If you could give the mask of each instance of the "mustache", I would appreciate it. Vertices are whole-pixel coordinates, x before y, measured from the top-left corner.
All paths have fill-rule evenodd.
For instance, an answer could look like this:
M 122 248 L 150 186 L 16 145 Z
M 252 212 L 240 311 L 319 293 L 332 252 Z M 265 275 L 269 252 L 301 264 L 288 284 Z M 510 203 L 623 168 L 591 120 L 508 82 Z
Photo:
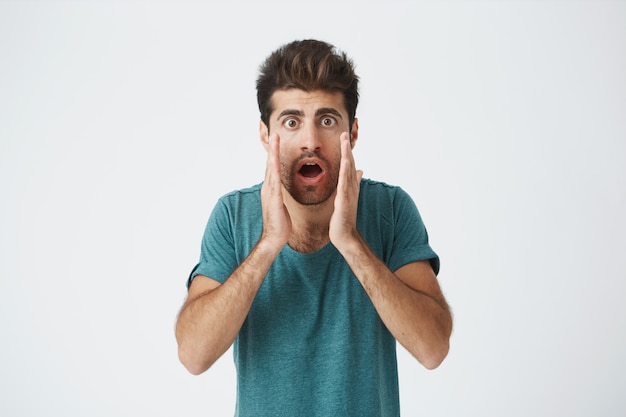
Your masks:
M 319 159 L 325 163 L 326 164 L 328 164 L 328 160 L 318 151 L 314 151 L 306 150 L 308 151 L 303 151 L 300 156 L 296 159 L 294 165 L 296 165 L 301 161 L 304 159 L 313 158 Z

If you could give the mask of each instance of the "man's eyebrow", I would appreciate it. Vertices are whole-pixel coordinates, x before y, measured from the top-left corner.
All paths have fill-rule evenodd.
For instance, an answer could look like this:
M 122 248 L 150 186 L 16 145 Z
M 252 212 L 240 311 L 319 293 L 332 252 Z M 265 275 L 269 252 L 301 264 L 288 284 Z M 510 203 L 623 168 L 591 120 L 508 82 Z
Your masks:
M 330 114 L 335 116 L 341 119 L 343 119 L 343 118 L 340 112 L 334 108 L 329 107 L 327 108 L 321 108 L 316 111 L 316 116 L 320 116 L 326 114 Z
M 285 116 L 297 116 L 302 117 L 305 115 L 302 111 L 294 109 L 286 109 L 279 113 L 277 117 L 276 116 L 276 120 L 278 120 Z
M 317 110 L 315 115 L 318 117 L 322 115 L 329 114 L 337 117 L 343 120 L 343 118 L 340 112 L 334 108 L 330 107 L 325 107 Z M 282 117 L 289 116 L 293 116 L 304 117 L 304 112 L 300 110 L 294 109 L 286 109 L 281 111 L 276 118 L 276 120 L 280 120 Z

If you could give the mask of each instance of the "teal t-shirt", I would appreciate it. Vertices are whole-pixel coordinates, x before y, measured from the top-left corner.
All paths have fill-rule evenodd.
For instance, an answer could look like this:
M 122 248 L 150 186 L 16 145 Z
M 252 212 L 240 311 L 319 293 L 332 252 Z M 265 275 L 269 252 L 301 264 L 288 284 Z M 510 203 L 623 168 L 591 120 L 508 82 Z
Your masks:
M 394 416 L 399 416 L 399 398 L 395 339 L 385 327 L 360 283 L 336 248 L 329 243 L 317 251 L 309 254 L 299 253 L 285 246 L 270 269 L 234 344 L 234 359 L 237 371 L 237 401 L 235 415 L 243 417 L 318 416 Z M 407 263 L 428 259 L 437 274 L 440 260 L 429 245 L 427 232 L 415 204 L 401 188 L 363 178 L 361 185 L 356 226 L 373 251 L 394 271 Z M 209 219 L 202 243 L 200 261 L 191 274 L 188 284 L 195 275 L 201 274 L 223 282 L 246 257 L 262 235 L 262 215 L 259 185 L 230 193 L 220 199 Z

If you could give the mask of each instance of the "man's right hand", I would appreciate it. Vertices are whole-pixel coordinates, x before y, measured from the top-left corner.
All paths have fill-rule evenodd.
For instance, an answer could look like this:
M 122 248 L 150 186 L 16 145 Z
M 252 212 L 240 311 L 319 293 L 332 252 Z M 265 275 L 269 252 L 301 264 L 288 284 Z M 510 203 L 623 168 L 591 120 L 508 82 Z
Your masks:
M 278 135 L 273 135 L 269 141 L 266 174 L 261 190 L 263 229 L 262 237 L 245 259 L 222 284 L 206 276 L 197 275 L 190 286 L 188 297 L 178 317 L 176 329 L 180 360 L 191 373 L 200 374 L 210 367 L 230 347 L 237 336 L 249 312 L 254 299 L 272 264 L 289 239 L 291 231 L 291 220 L 283 201 L 280 168 L 279 148 L 280 144 Z
M 269 138 L 268 155 L 266 168 L 265 179 L 261 189 L 261 196 L 263 223 L 263 231 L 261 239 L 270 242 L 280 249 L 287 243 L 291 232 L 291 220 L 287 209 L 283 202 L 280 162 L 280 138 L 277 133 L 273 133 Z

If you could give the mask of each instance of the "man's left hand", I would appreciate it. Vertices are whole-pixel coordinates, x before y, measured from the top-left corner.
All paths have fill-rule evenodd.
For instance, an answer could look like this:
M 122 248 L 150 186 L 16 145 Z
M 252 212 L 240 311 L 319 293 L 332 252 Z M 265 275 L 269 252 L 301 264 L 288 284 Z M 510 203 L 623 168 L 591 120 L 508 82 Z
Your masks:
M 360 187 L 360 183 L 363 173 L 361 170 L 356 170 L 352 152 L 352 148 L 348 132 L 343 132 L 340 137 L 341 147 L 341 158 L 339 176 L 336 195 L 334 202 L 334 210 L 330 220 L 329 231 L 329 236 L 332 243 L 339 249 L 340 247 L 358 239 L 358 233 L 356 225 L 356 219 Z

